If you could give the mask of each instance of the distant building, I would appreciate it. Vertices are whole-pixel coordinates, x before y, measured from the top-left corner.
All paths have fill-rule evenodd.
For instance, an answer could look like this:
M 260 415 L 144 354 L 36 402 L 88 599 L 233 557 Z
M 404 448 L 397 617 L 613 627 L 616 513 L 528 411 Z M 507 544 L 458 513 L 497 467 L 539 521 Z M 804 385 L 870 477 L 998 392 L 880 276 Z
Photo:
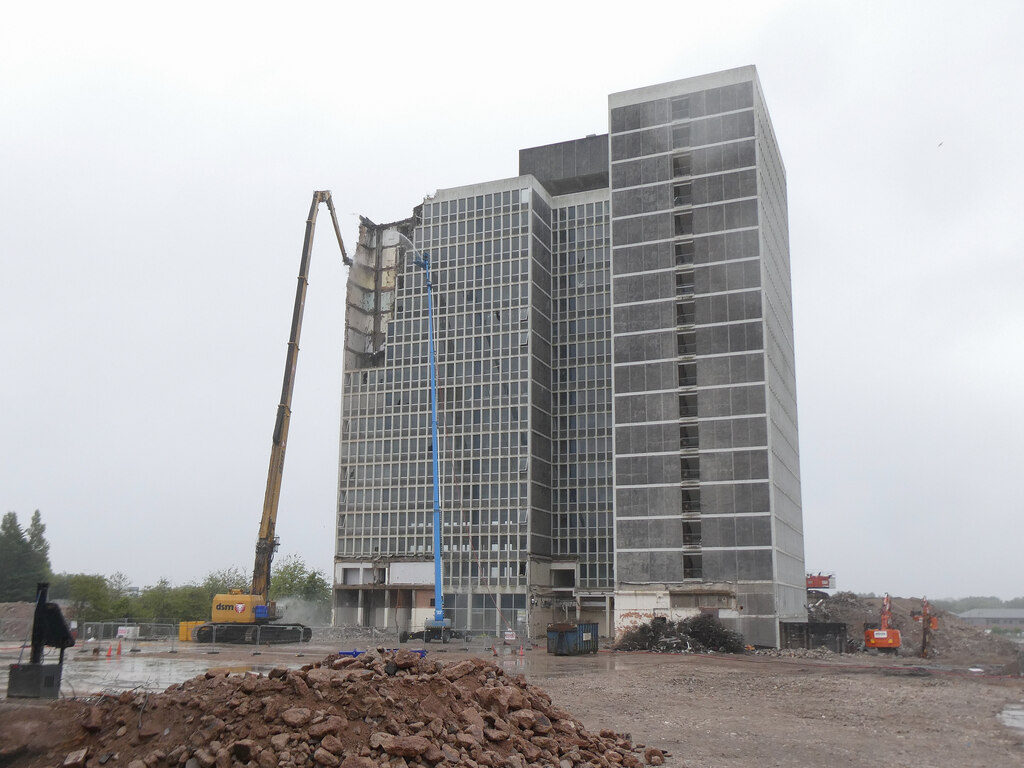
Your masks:
M 991 629 L 997 628 L 1015 630 L 1024 630 L 1024 609 L 1009 609 L 975 608 L 956 615 L 960 618 L 970 624 Z
M 437 191 L 402 221 L 379 225 L 363 218 L 347 298 L 334 598 L 335 622 L 416 630 L 432 610 L 432 496 L 426 290 L 423 271 L 398 241 L 401 233 L 431 257 L 436 335 L 445 606 L 457 629 L 539 635 L 552 620 L 594 621 L 606 635 L 646 618 L 712 611 L 756 645 L 778 645 L 780 620 L 805 621 L 805 587 L 785 172 L 755 69 L 746 67 L 610 95 L 609 133 L 520 151 L 518 177 Z

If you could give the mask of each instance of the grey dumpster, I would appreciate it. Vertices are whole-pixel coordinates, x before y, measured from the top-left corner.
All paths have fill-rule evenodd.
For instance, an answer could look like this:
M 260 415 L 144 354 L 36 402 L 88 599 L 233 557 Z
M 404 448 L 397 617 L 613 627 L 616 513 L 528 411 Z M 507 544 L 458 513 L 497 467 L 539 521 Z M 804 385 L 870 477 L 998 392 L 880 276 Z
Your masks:
M 567 623 L 547 625 L 547 653 L 557 655 L 581 655 L 587 653 L 598 653 L 598 625 L 594 623 L 583 623 L 579 624 Z

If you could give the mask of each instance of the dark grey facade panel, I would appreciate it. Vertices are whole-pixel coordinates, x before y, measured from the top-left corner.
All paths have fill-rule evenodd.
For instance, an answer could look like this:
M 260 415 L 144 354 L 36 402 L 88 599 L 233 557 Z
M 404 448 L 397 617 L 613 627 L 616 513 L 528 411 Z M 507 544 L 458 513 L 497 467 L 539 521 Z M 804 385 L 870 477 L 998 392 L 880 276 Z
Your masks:
M 519 175 L 533 175 L 552 195 L 561 195 L 591 190 L 608 188 L 608 134 L 602 134 L 576 140 L 519 150 Z
M 674 329 L 665 329 L 659 331 L 647 333 L 634 339 L 634 343 L 616 345 L 614 352 L 615 356 L 614 361 L 617 366 L 633 362 L 641 363 L 646 361 L 663 360 L 675 357 L 678 345 L 677 334 Z M 629 369 L 622 367 L 616 367 L 615 374 L 616 380 L 630 375 Z M 637 388 L 631 385 L 628 391 L 632 391 Z M 636 366 L 643 372 L 644 366 Z M 624 378 L 622 386 L 626 386 Z M 616 385 L 617 391 L 620 386 Z
M 753 167 L 756 163 L 756 143 L 752 137 L 711 146 L 688 149 L 692 171 L 692 175 L 697 177 L 707 174 L 713 174 L 740 168 L 746 168 Z
M 667 241 L 616 247 L 613 254 L 614 275 L 620 275 L 630 273 L 672 269 L 676 266 L 676 259 L 672 243 Z M 617 285 L 615 280 L 613 287 Z

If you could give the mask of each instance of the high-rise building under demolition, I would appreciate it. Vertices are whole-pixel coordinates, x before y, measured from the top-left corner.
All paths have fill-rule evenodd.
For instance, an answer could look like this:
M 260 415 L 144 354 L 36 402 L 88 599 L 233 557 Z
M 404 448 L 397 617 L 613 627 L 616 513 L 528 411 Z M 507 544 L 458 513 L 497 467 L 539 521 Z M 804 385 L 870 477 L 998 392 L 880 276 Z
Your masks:
M 609 635 L 645 618 L 712 611 L 754 644 L 777 645 L 779 621 L 806 620 L 786 191 L 784 168 L 754 67 L 746 67 L 610 95 L 609 133 L 520 151 L 517 177 L 438 191 L 402 221 L 379 225 L 363 218 L 348 287 L 334 593 L 335 622 L 416 631 L 433 612 L 432 488 L 427 288 L 417 255 L 429 254 L 434 295 L 444 607 L 457 630 L 540 634 L 550 621 L 594 621 Z M 399 233 L 414 241 L 417 254 L 401 245 Z

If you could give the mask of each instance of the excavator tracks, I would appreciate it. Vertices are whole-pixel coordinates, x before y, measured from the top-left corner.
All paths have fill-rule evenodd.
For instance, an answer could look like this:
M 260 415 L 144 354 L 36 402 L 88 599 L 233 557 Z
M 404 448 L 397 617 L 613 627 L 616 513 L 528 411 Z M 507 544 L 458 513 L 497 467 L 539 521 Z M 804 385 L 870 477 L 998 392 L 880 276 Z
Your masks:
M 193 635 L 193 640 L 198 643 L 251 644 L 281 644 L 310 642 L 313 629 L 300 624 L 261 624 L 219 623 L 207 623 L 196 628 Z

